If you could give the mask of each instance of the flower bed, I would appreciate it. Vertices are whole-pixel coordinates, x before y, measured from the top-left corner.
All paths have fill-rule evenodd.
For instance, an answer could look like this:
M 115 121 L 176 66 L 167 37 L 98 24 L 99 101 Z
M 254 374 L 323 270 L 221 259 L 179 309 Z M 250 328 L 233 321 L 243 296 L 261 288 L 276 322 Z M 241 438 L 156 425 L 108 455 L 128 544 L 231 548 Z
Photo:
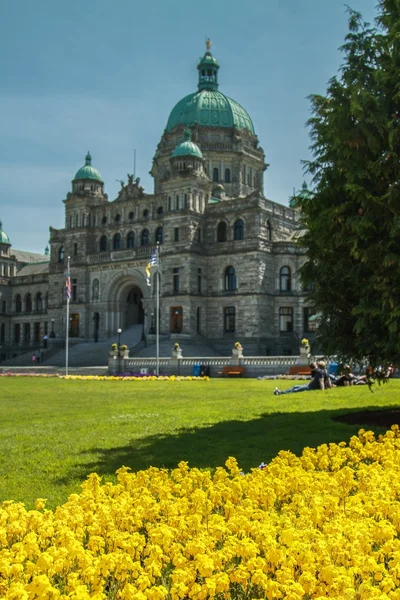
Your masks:
M 71 495 L 68 501 L 54 512 L 46 510 L 44 499 L 37 500 L 37 511 L 26 511 L 23 505 L 6 502 L 0 507 L 0 596 L 9 600 L 51 599 L 142 600 L 227 598 L 231 599 L 258 598 L 298 600 L 330 598 L 351 600 L 372 598 L 400 600 L 400 434 L 395 425 L 386 435 L 375 439 L 373 433 L 362 430 L 348 443 L 322 445 L 316 449 L 306 448 L 301 457 L 282 451 L 271 463 L 242 476 L 235 458 L 228 458 L 225 468 L 217 468 L 213 475 L 181 463 L 172 472 L 153 468 L 133 474 L 123 467 L 118 472 L 118 484 L 103 483 L 95 473 L 84 483 L 82 493 Z
M 209 381 L 209 376 L 177 376 L 173 375 L 167 376 L 144 375 L 140 374 L 115 376 L 110 376 L 106 375 L 102 376 L 96 375 L 66 375 L 37 373 L 22 373 L 6 372 L 4 373 L 0 373 L 0 376 L 7 377 L 40 377 L 45 378 L 56 377 L 60 379 L 75 380 L 106 381 L 153 381 Z

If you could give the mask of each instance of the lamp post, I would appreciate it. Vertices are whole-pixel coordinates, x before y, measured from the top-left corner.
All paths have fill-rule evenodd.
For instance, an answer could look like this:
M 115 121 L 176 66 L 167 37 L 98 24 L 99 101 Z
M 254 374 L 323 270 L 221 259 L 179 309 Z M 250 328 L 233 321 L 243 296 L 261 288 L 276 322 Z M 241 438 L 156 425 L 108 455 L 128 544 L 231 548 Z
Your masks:
M 149 332 L 150 334 L 154 334 L 155 333 L 154 320 L 154 312 L 152 312 L 151 315 L 151 324 Z
M 143 312 L 142 334 L 141 339 L 142 342 L 146 342 L 145 330 L 145 326 L 146 314 L 147 313 Z
M 119 327 L 117 331 L 118 335 L 118 352 L 120 349 L 120 340 L 122 332 L 122 329 L 120 328 Z

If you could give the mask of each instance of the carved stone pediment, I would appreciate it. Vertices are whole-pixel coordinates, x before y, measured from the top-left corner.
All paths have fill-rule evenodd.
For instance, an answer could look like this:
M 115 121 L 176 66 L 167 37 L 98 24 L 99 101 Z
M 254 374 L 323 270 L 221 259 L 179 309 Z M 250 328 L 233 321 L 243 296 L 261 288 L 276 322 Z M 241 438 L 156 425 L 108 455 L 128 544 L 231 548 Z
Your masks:
M 140 178 L 138 177 L 134 180 L 133 175 L 127 174 L 128 182 L 126 185 L 121 183 L 121 189 L 119 192 L 117 199 L 122 201 L 143 198 L 145 194 L 144 189 L 140 184 Z

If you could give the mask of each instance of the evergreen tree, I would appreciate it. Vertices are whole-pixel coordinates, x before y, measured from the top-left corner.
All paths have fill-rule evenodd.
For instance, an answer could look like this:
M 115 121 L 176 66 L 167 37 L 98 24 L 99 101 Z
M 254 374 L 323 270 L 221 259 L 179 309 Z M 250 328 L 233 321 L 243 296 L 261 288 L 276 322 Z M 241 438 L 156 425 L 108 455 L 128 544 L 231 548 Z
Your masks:
M 330 354 L 337 353 L 344 358 L 361 359 L 367 357 L 374 364 L 400 361 L 400 47 L 400 0 L 380 0 L 376 27 L 364 22 L 360 14 L 349 9 L 349 30 L 342 48 L 345 60 L 339 75 L 331 79 L 325 96 L 311 95 L 312 115 L 310 121 L 313 159 L 304 165 L 313 178 L 313 194 L 299 194 L 295 199 L 296 205 L 301 209 L 306 232 L 302 242 L 307 248 L 308 260 L 302 270 L 303 282 L 312 287 L 311 298 L 320 316 L 318 334 L 323 351 Z

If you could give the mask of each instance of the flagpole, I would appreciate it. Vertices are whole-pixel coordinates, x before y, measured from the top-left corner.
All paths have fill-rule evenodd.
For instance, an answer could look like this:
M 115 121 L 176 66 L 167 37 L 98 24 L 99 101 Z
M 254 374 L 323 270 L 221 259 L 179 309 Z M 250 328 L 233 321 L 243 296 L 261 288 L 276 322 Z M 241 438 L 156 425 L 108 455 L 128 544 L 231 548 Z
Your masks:
M 67 299 L 66 322 L 66 345 L 65 368 L 65 375 L 68 376 L 68 370 L 69 348 L 69 323 L 70 301 L 70 258 L 68 255 L 67 270 Z
M 159 377 L 159 308 L 160 282 L 159 259 L 159 244 L 157 241 L 157 264 L 156 287 L 156 376 Z

